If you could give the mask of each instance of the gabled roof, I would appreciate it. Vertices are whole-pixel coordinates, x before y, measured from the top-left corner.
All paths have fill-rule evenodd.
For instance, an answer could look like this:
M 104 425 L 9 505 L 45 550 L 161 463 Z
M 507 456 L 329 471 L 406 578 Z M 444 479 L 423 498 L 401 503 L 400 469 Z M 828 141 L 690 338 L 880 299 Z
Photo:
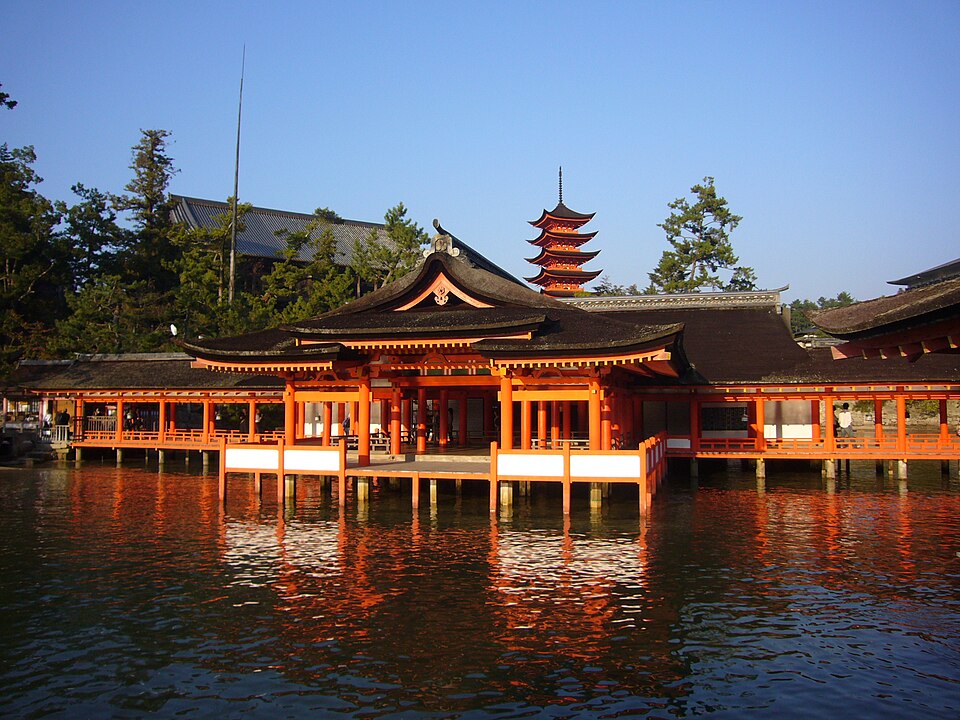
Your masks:
M 354 358 L 350 347 L 368 342 L 370 347 L 382 347 L 397 342 L 446 340 L 468 346 L 485 357 L 548 357 L 622 355 L 647 348 L 670 347 L 679 363 L 683 356 L 676 343 L 681 327 L 673 324 L 641 326 L 611 318 L 603 318 L 561 302 L 443 252 L 432 252 L 417 271 L 336 310 L 298 323 L 238 337 L 182 344 L 191 354 L 211 365 L 244 362 L 246 368 L 257 355 L 269 366 L 278 355 L 292 360 Z

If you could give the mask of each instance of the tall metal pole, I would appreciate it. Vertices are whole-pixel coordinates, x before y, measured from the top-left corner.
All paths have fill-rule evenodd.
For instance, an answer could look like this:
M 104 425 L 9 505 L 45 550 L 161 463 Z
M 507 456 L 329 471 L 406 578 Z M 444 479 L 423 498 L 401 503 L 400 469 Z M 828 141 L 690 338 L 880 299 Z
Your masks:
M 234 182 L 232 205 L 231 239 L 230 246 L 229 281 L 228 304 L 232 305 L 235 293 L 236 249 L 236 239 L 238 215 L 237 207 L 238 203 L 238 194 L 240 147 L 243 84 L 245 65 L 245 44 L 243 49 L 239 96 Z

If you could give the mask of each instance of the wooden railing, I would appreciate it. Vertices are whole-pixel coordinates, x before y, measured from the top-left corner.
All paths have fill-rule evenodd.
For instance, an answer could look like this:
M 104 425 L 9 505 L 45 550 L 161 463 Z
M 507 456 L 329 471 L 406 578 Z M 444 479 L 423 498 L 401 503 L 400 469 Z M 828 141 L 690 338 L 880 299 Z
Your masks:
M 843 437 L 810 439 L 770 438 L 699 438 L 695 448 L 689 437 L 683 437 L 682 448 L 670 442 L 668 454 L 672 456 L 723 457 L 738 457 L 822 458 L 826 457 L 871 459 L 875 458 L 890 459 L 900 457 L 944 459 L 960 457 L 960 436 L 931 433 L 906 434 L 902 447 L 896 435 Z

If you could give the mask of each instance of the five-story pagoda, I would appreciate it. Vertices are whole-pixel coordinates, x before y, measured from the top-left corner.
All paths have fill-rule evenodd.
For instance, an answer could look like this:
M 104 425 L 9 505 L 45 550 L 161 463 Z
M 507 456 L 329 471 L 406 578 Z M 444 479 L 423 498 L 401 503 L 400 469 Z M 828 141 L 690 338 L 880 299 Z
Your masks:
M 579 229 L 593 218 L 596 213 L 584 214 L 573 211 L 563 204 L 562 167 L 559 176 L 559 202 L 553 210 L 544 210 L 539 219 L 529 223 L 542 231 L 537 238 L 528 242 L 540 248 L 540 253 L 535 257 L 526 259 L 541 268 L 535 277 L 524 278 L 530 283 L 541 286 L 541 293 L 556 297 L 571 297 L 581 290 L 584 284 L 596 278 L 603 270 L 592 271 L 584 270 L 580 267 L 596 256 L 600 251 L 585 252 L 579 248 L 595 236 L 596 232 L 580 233 Z

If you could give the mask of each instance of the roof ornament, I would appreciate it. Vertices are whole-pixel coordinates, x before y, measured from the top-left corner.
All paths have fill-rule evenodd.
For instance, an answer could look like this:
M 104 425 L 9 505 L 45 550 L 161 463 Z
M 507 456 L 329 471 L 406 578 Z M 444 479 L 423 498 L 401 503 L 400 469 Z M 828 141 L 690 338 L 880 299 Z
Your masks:
M 438 233 L 433 237 L 431 246 L 423 251 L 424 258 L 435 252 L 445 253 L 453 257 L 458 257 L 461 252 L 459 248 L 454 247 L 453 238 L 450 234 L 441 227 L 438 219 L 434 219 L 433 224 Z
M 559 204 L 563 204 L 563 194 L 562 171 L 562 165 L 559 168 Z

